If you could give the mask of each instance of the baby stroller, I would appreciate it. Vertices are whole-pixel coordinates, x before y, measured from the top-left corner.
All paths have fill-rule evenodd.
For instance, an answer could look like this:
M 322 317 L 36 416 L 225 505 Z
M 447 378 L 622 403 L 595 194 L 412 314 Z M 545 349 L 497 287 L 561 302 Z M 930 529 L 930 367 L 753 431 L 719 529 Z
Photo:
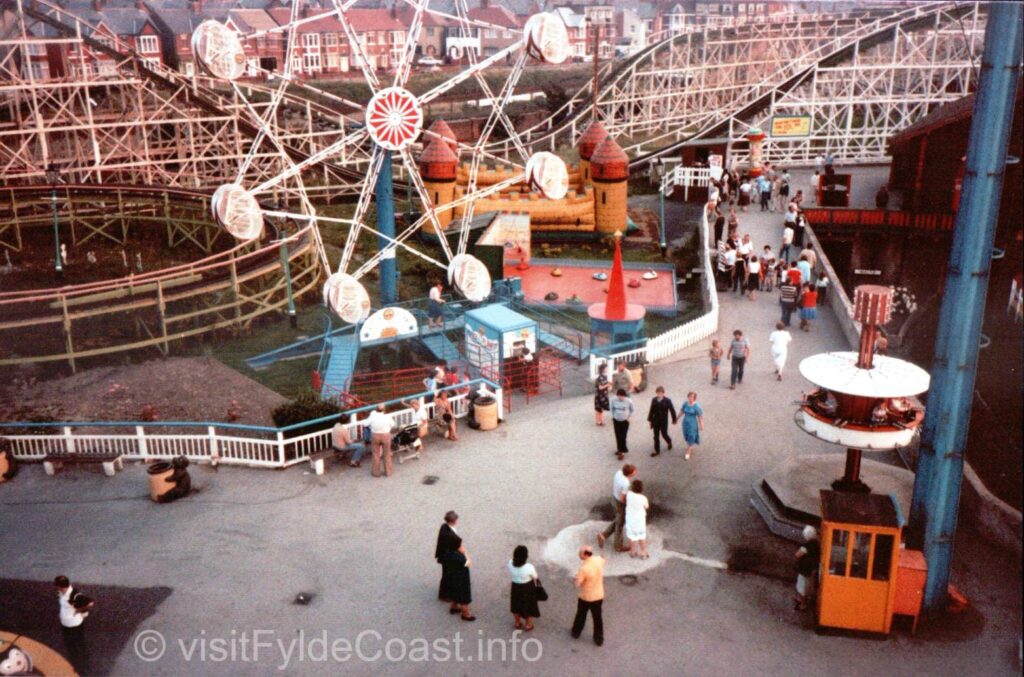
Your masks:
M 419 437 L 417 424 L 412 424 L 401 429 L 393 435 L 391 443 L 392 450 L 397 456 L 400 463 L 403 463 L 408 460 L 419 459 L 422 447 L 422 443 Z

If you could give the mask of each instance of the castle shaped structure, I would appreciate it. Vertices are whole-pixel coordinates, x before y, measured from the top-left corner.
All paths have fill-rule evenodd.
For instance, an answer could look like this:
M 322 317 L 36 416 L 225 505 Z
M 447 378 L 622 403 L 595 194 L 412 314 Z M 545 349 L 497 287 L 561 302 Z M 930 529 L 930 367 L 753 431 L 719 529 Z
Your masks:
M 497 193 L 475 200 L 474 214 L 490 212 L 523 213 L 529 215 L 532 231 L 612 234 L 625 231 L 627 224 L 628 179 L 629 175 L 628 156 L 596 120 L 588 128 L 578 142 L 579 165 L 569 167 L 570 190 L 563 199 L 555 200 L 547 198 L 534 191 L 523 181 Z M 423 138 L 425 146 L 420 158 L 420 173 L 435 209 L 465 195 L 469 181 L 470 163 L 458 161 L 458 147 L 451 129 L 443 120 L 437 119 L 429 128 L 430 133 Z M 481 165 L 477 178 L 477 187 L 484 188 L 514 177 L 518 172 L 513 169 Z M 454 219 L 462 218 L 465 207 L 461 204 L 453 209 L 438 210 L 438 224 L 445 228 Z M 424 230 L 433 233 L 433 225 L 427 225 Z M 443 143 L 438 136 L 449 140 L 448 144 Z

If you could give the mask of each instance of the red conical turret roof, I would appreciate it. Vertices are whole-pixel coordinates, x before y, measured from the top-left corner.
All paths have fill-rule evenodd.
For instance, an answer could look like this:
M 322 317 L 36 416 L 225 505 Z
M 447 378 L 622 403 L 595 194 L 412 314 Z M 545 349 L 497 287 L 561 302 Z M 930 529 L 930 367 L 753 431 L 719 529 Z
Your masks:
M 590 159 L 591 167 L 591 176 L 593 180 L 615 181 L 626 180 L 629 176 L 629 157 L 609 134 L 595 149 Z
M 427 180 L 456 180 L 458 158 L 448 143 L 438 139 L 433 139 L 428 142 L 419 160 L 421 176 Z
M 453 152 L 457 152 L 458 140 L 450 126 L 442 119 L 438 118 L 428 127 L 428 131 L 432 132 L 438 136 L 442 137 L 448 140 L 449 146 Z M 424 143 L 437 138 L 436 136 L 424 135 Z
M 577 142 L 577 149 L 582 160 L 590 160 L 596 148 L 608 135 L 607 131 L 599 121 L 594 119 Z
M 611 320 L 620 320 L 625 319 L 627 312 L 626 290 L 621 251 L 621 233 L 615 232 L 615 249 L 609 282 L 608 293 L 605 304 L 605 318 Z

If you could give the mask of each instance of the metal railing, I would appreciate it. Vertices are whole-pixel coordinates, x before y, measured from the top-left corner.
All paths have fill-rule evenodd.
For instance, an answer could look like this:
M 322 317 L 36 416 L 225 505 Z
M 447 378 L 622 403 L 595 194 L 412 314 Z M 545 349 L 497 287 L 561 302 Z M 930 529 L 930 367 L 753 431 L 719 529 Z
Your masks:
M 331 428 L 339 419 L 339 414 L 279 428 L 216 422 L 92 422 L 0 423 L 0 434 L 10 442 L 14 457 L 24 461 L 43 461 L 48 454 L 74 453 L 81 451 L 119 453 L 126 460 L 146 461 L 184 456 L 194 462 L 266 468 L 284 468 L 303 462 L 313 453 L 331 447 Z M 352 416 L 346 424 L 354 439 L 362 439 L 363 417 L 375 409 L 375 404 L 346 410 L 341 417 Z M 468 413 L 468 395 L 459 393 L 467 384 L 437 389 L 454 393 L 450 399 L 455 417 L 465 417 Z M 499 418 L 503 418 L 503 389 L 489 379 L 479 378 L 469 382 L 470 392 L 484 384 L 493 392 L 497 402 Z M 402 408 L 390 413 L 399 429 L 415 421 L 412 408 Z M 422 399 L 435 393 L 420 392 L 403 399 Z M 389 407 L 402 404 L 402 399 L 393 399 L 382 403 Z M 432 417 L 434 403 L 423 403 Z

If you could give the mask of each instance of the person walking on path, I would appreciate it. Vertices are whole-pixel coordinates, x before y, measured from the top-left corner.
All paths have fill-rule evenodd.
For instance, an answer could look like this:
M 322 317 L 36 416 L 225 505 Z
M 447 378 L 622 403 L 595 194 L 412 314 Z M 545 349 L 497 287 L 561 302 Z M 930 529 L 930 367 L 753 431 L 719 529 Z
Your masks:
M 809 284 L 805 283 L 803 287 L 802 295 L 800 299 L 800 319 L 801 317 L 800 328 L 804 331 L 809 332 L 812 321 L 817 318 L 817 313 L 816 309 L 817 301 L 817 294 L 813 287 Z
M 595 420 L 597 426 L 604 426 L 604 412 L 610 410 L 609 393 L 612 386 L 607 375 L 607 363 L 603 363 L 599 366 L 598 375 L 595 381 L 595 393 L 594 398 Z
M 791 176 L 788 170 L 782 169 L 781 172 L 779 188 L 777 192 L 777 196 L 778 210 L 781 212 L 785 211 L 787 203 L 789 199 Z
M 731 368 L 730 389 L 735 390 L 737 384 L 741 384 L 746 363 L 750 355 L 750 347 L 749 340 L 744 337 L 742 330 L 735 330 L 733 333 L 733 340 L 731 341 L 727 356 L 731 361 Z
M 594 555 L 591 546 L 584 545 L 580 549 L 578 554 L 581 564 L 574 579 L 574 584 L 578 591 L 578 605 L 571 632 L 573 638 L 578 639 L 583 632 L 588 612 L 591 616 L 593 623 L 593 641 L 598 647 L 604 644 L 604 633 L 602 613 L 602 605 L 604 597 L 603 573 L 605 561 L 602 557 Z
M 763 174 L 757 178 L 757 185 L 760 192 L 760 211 L 771 211 L 771 195 L 772 187 L 771 182 L 766 175 Z
M 755 292 L 760 285 L 762 272 L 761 261 L 756 253 L 750 253 L 747 266 L 747 291 L 749 300 L 754 300 Z
M 812 268 L 810 260 L 802 254 L 796 264 L 796 268 L 800 273 L 800 280 L 801 284 L 808 284 L 812 282 Z
M 779 288 L 780 298 L 779 302 L 781 307 L 781 324 L 785 327 L 789 327 L 791 323 L 791 318 L 793 313 L 796 309 L 799 296 L 799 287 L 791 281 L 787 275 L 782 278 Z
M 786 325 L 781 321 L 776 323 L 775 330 L 769 336 L 770 350 L 778 381 L 782 381 L 782 374 L 788 355 L 788 346 L 792 339 L 790 333 L 785 329 Z
M 78 674 L 89 674 L 89 654 L 85 636 L 84 622 L 93 604 L 92 600 L 73 588 L 67 576 L 61 575 L 54 579 L 59 606 L 59 616 L 62 637 L 69 661 L 75 669 Z
M 713 339 L 709 350 L 709 354 L 711 371 L 711 384 L 714 385 L 718 384 L 720 369 L 720 364 L 723 354 L 723 350 L 718 339 Z
M 635 391 L 635 385 L 632 374 L 627 368 L 625 361 L 620 361 L 612 378 L 612 386 L 614 391 L 625 390 L 628 394 Z
M 381 477 L 381 463 L 383 458 L 384 475 L 391 477 L 393 469 L 391 442 L 392 431 L 395 426 L 393 418 L 385 412 L 385 406 L 382 402 L 377 407 L 375 411 L 371 413 L 367 421 L 371 434 L 371 449 L 373 458 L 372 473 L 374 477 Z
M 626 390 L 619 389 L 610 404 L 616 443 L 616 456 L 618 460 L 622 460 L 625 454 L 629 452 L 628 441 L 629 420 L 635 411 L 634 405 Z
M 694 449 L 701 441 L 701 433 L 704 429 L 702 408 L 697 402 L 697 393 L 692 391 L 687 394 L 687 400 L 683 405 L 680 411 L 682 422 L 683 435 L 687 444 L 687 448 L 684 456 L 685 460 L 689 460 Z
M 660 455 L 660 442 L 663 437 L 670 451 L 672 447 L 672 441 L 669 435 L 669 418 L 674 426 L 677 419 L 673 403 L 670 398 L 665 396 L 665 390 L 663 386 L 657 386 L 655 396 L 651 401 L 647 418 L 653 432 L 654 444 L 654 450 L 650 455 L 654 457 Z
M 445 302 L 442 295 L 443 287 L 441 280 L 439 279 L 434 282 L 429 291 L 428 300 L 428 326 L 433 327 L 442 327 L 444 323 L 443 314 L 443 306 Z
M 510 608 L 514 618 L 514 628 L 528 632 L 534 629 L 533 619 L 540 617 L 537 592 L 539 577 L 534 565 L 528 562 L 528 548 L 524 545 L 518 545 L 514 550 L 512 558 L 508 563 L 508 569 L 511 577 Z
M 634 558 L 649 559 L 647 548 L 647 513 L 649 509 L 649 501 L 643 493 L 643 482 L 638 479 L 632 482 L 630 489 L 627 493 L 625 502 L 626 506 L 624 532 L 626 537 L 630 542 L 630 556 Z
M 827 274 L 823 269 L 818 275 L 815 284 L 815 290 L 817 293 L 817 301 L 818 305 L 824 305 L 827 301 L 827 296 L 829 281 Z
M 461 613 L 462 621 L 476 621 L 471 611 L 470 606 L 472 602 L 470 569 L 472 561 L 467 552 L 461 537 L 456 534 L 451 544 L 455 547 L 446 552 L 443 565 L 444 577 L 447 581 L 447 590 L 450 596 L 452 604 L 449 610 L 451 614 Z
M 615 517 L 605 530 L 597 536 L 599 546 L 603 548 L 608 536 L 614 534 L 613 544 L 616 551 L 625 551 L 629 549 L 623 545 L 622 534 L 625 516 L 625 498 L 632 481 L 636 477 L 637 469 L 632 464 L 626 464 L 613 476 L 612 491 L 612 501 Z
M 780 252 L 780 260 L 788 264 L 790 261 L 790 254 L 795 233 L 794 228 L 790 225 L 784 225 L 782 241 Z
M 820 545 L 816 529 L 808 525 L 804 527 L 802 534 L 805 543 L 797 550 L 795 555 L 797 572 L 796 593 L 794 600 L 794 610 L 806 610 L 808 599 L 812 596 L 821 558 Z
M 445 573 L 444 564 L 447 552 L 456 547 L 455 542 L 458 537 L 456 527 L 459 516 L 454 510 L 449 510 L 444 517 L 444 521 L 439 530 L 435 550 L 435 559 L 442 567 L 442 577 L 440 583 L 438 596 L 441 601 L 451 603 L 451 598 Z

